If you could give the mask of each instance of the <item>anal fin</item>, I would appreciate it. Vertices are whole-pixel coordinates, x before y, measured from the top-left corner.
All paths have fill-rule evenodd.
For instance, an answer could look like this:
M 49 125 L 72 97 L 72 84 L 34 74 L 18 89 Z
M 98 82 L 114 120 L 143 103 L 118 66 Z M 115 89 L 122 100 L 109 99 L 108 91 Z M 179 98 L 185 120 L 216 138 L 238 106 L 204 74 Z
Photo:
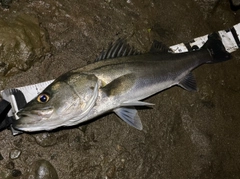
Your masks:
M 142 130 L 142 124 L 140 118 L 139 118 L 137 110 L 133 107 L 119 107 L 121 108 L 116 108 L 114 111 L 120 118 L 131 126 L 139 130 Z
M 192 91 L 196 91 L 197 89 L 196 81 L 192 73 L 191 72 L 183 78 L 179 83 L 178 85 L 185 89 L 185 90 Z

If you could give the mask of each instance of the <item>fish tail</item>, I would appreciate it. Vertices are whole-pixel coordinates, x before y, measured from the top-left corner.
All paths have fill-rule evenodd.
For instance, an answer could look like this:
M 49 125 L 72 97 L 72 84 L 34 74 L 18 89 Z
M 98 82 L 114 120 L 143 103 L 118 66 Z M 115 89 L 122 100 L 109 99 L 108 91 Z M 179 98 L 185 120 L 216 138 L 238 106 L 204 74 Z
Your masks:
M 217 33 L 213 33 L 208 36 L 208 40 L 207 41 L 203 46 L 202 48 L 208 49 L 209 52 L 212 58 L 208 61 L 205 63 L 216 63 L 224 61 L 231 59 L 231 54 L 228 52 L 226 50 L 222 42 L 220 37 Z

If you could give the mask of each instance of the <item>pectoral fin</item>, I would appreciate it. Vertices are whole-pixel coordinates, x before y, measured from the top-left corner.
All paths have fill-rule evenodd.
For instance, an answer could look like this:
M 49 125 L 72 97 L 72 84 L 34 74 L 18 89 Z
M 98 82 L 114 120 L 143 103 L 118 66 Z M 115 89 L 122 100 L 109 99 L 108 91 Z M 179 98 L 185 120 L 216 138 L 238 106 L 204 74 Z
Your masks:
M 130 89 L 131 89 L 135 82 L 135 75 L 130 73 L 119 77 L 115 79 L 111 82 L 105 86 L 101 88 L 105 93 L 108 96 L 114 96 L 118 95 L 123 94 Z
M 120 118 L 131 126 L 139 130 L 142 130 L 142 124 L 137 112 L 137 110 L 133 107 L 121 107 L 114 110 L 114 111 Z

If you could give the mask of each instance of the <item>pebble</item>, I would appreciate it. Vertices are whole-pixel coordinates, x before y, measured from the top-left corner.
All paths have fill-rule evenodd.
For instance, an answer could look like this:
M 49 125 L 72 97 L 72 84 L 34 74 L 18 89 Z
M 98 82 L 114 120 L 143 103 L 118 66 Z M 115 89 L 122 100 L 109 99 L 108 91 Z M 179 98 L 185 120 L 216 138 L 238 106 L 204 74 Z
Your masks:
M 14 169 L 11 171 L 11 175 L 14 177 L 18 177 L 22 175 L 22 172 L 20 170 Z
M 38 160 L 33 163 L 33 167 L 31 168 L 30 173 L 28 177 L 28 179 L 58 179 L 58 175 L 55 168 L 52 165 L 49 161 L 43 159 L 39 159 L 41 160 Z
M 236 7 L 239 6 L 240 6 L 240 0 L 231 0 L 231 1 L 234 7 L 235 5 Z M 239 8 L 240 7 L 238 7 L 238 8 Z
M 1 153 L 0 154 L 0 160 L 3 160 L 4 159 Z
M 12 0 L 0 0 L 0 2 L 3 8 L 7 8 L 7 9 L 11 6 L 9 6 L 12 2 Z
M 19 157 L 21 154 L 21 150 L 15 149 L 13 149 L 11 150 L 9 155 L 10 159 L 15 159 L 19 158 Z
M 41 134 L 36 134 L 34 137 L 37 144 L 43 147 L 47 147 L 55 145 L 57 142 L 57 138 L 54 134 L 50 133 L 39 133 Z

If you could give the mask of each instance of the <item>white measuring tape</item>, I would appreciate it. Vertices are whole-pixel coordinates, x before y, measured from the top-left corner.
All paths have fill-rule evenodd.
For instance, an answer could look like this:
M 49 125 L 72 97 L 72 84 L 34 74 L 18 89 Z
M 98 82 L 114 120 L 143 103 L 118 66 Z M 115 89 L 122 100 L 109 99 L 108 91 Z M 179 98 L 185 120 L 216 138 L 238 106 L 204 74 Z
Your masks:
M 240 48 L 240 41 L 239 43 L 240 37 L 240 23 L 238 24 L 237 24 L 228 30 L 224 30 L 218 31 L 219 34 L 222 40 L 222 42 L 227 52 L 231 53 L 235 51 L 239 48 Z M 188 43 L 185 44 L 183 43 L 171 46 L 170 48 L 173 52 L 174 53 L 180 53 L 187 52 L 191 49 L 188 48 L 192 48 L 195 46 L 199 48 L 200 48 L 205 44 L 208 39 L 208 35 L 203 35 L 205 36 L 198 37 L 194 39 Z
M 222 40 L 223 45 L 224 45 L 226 50 L 230 53 L 237 50 L 240 46 L 240 40 L 239 42 L 240 36 L 240 23 L 233 26 L 233 27 L 228 30 L 224 30 L 218 31 L 219 34 Z M 198 37 L 187 43 L 183 43 L 171 46 L 170 47 L 173 53 L 181 53 L 190 51 L 194 48 L 200 49 L 205 43 L 208 39 L 208 35 L 203 35 L 205 36 Z M 27 103 L 43 91 L 47 86 L 53 82 L 53 80 L 52 80 L 44 82 L 35 84 L 16 88 L 15 89 L 20 90 L 24 96 L 26 100 Z M 8 117 L 13 116 L 17 119 L 16 112 L 18 112 L 18 109 L 17 102 L 13 94 L 14 89 L 7 89 L 0 92 L 2 96 L 2 98 L 11 103 L 12 108 L 10 112 L 8 113 Z

